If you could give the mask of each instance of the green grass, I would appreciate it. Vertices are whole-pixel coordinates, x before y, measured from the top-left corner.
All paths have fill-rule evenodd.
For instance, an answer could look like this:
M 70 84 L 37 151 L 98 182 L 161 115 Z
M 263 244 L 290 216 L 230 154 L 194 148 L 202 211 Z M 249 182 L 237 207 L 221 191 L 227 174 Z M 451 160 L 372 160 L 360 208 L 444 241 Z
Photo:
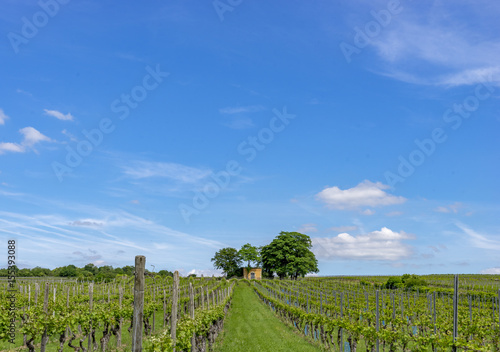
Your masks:
M 290 327 L 281 322 L 259 299 L 250 286 L 245 283 L 240 282 L 235 288 L 232 304 L 225 321 L 223 331 L 217 339 L 214 350 L 217 352 L 256 352 L 303 351 L 307 352 L 312 351 L 321 351 L 322 349 L 311 344 L 301 337 Z

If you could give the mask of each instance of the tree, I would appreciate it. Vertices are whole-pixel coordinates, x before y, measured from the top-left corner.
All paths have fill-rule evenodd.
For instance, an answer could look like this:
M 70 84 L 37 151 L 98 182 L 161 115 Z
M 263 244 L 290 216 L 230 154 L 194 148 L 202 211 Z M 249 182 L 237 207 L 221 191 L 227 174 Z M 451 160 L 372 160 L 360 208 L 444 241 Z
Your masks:
M 214 267 L 217 269 L 223 270 L 227 277 L 236 276 L 238 275 L 238 270 L 241 265 L 242 260 L 239 255 L 237 250 L 233 248 L 227 247 L 219 250 L 211 260 L 214 262 Z
M 166 276 L 173 277 L 173 273 L 167 270 L 159 270 L 158 275 L 162 276 L 163 277 L 168 277 Z
M 258 250 L 257 247 L 253 246 L 249 243 L 245 244 L 245 246 L 244 244 L 238 253 L 242 260 L 248 262 L 247 268 L 251 268 L 251 262 L 253 262 L 258 266 L 260 262 L 260 255 Z
M 135 270 L 135 268 L 136 267 L 128 265 L 130 266 L 126 266 L 122 267 L 123 273 L 126 275 L 132 276 Z
M 97 267 L 92 263 L 88 263 L 90 264 L 85 265 L 83 269 L 84 270 L 89 272 L 95 275 L 98 273 L 98 267 Z
M 288 276 L 295 279 L 299 276 L 303 276 L 308 273 L 312 272 L 316 273 L 319 272 L 317 259 L 314 254 L 310 249 L 312 246 L 311 240 L 309 236 L 296 232 L 286 232 L 282 231 L 269 245 L 263 247 L 261 251 L 264 272 L 269 273 L 275 272 L 281 278 Z

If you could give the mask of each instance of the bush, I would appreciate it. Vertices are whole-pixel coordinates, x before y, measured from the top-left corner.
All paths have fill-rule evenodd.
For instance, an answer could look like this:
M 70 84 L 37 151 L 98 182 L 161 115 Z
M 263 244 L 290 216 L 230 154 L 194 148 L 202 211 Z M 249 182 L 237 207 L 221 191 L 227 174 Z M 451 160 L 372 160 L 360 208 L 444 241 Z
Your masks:
M 389 278 L 385 284 L 385 288 L 390 289 L 395 289 L 403 287 L 402 279 L 399 277 L 389 277 Z
M 390 277 L 385 284 L 384 287 L 388 289 L 395 289 L 402 288 L 411 289 L 415 289 L 418 287 L 422 287 L 428 285 L 423 279 L 418 276 L 414 274 L 405 274 L 401 277 Z

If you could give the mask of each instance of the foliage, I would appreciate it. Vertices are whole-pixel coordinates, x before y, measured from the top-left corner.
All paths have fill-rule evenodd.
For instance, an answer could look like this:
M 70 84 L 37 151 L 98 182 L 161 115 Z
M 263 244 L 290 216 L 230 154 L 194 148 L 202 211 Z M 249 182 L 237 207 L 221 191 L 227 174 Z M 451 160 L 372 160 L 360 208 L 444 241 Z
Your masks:
M 241 265 L 242 261 L 240 256 L 237 250 L 231 247 L 227 247 L 220 250 L 216 252 L 215 256 L 210 260 L 214 263 L 214 267 L 217 269 L 223 270 L 227 277 L 236 276 Z
M 385 284 L 385 288 L 390 289 L 395 289 L 400 288 L 404 286 L 400 277 L 389 277 L 386 283 Z
M 305 276 L 305 274 L 313 272 L 314 273 L 319 272 L 317 259 L 314 254 L 310 249 L 312 246 L 310 236 L 296 232 L 281 232 L 269 245 L 262 247 L 261 252 L 263 265 L 265 273 L 274 272 L 281 278 L 288 276 L 295 279 L 300 276 Z
M 394 289 L 405 288 L 410 289 L 418 287 L 426 286 L 427 284 L 425 280 L 414 274 L 405 274 L 401 277 L 389 277 L 387 281 L 384 286 L 385 288 L 390 289 Z
M 257 247 L 253 246 L 249 243 L 248 243 L 244 245 L 243 245 L 239 251 L 238 253 L 242 260 L 247 262 L 248 263 L 247 267 L 250 269 L 252 261 L 258 267 L 261 261 L 261 258 L 258 250 Z
M 72 264 L 66 266 L 58 267 L 52 270 L 47 268 L 36 267 L 32 269 L 25 268 L 21 269 L 15 266 L 13 269 L 17 277 L 60 277 L 84 279 L 109 282 L 117 277 L 117 275 L 123 275 L 132 276 L 134 273 L 134 266 L 127 266 L 114 268 L 111 266 L 104 266 L 98 267 L 91 263 L 89 263 L 83 267 L 79 268 Z M 162 276 L 173 276 L 173 273 L 167 270 L 160 270 L 159 274 Z M 6 277 L 8 274 L 7 269 L 1 267 L 0 272 L 0 277 Z

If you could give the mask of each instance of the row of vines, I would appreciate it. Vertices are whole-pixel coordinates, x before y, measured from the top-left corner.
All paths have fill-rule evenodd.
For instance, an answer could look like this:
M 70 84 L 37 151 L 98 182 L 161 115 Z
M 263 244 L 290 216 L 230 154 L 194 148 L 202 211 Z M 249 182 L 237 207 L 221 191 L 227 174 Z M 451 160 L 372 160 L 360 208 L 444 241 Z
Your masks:
M 500 309 L 499 304 L 500 290 L 496 296 L 486 295 L 472 296 L 465 291 L 457 295 L 456 305 L 458 330 L 453 339 L 454 319 L 454 296 L 446 293 L 393 290 L 378 290 L 360 285 L 356 286 L 344 280 L 332 278 L 308 278 L 297 281 L 285 280 L 264 280 L 253 284 L 254 289 L 260 298 L 284 320 L 311 338 L 320 342 L 328 349 L 339 351 L 386 351 L 390 352 L 423 351 L 500 351 Z
M 22 346 L 27 347 L 30 352 L 51 350 L 52 351 L 80 351 L 84 352 L 117 350 L 124 351 L 131 350 L 131 340 L 134 304 L 134 280 L 106 283 L 91 283 L 41 281 L 34 283 L 17 279 L 16 288 L 13 301 L 6 285 L 0 286 L 0 350 L 14 350 Z M 214 341 L 222 325 L 222 321 L 230 303 L 234 281 L 221 280 L 214 278 L 182 278 L 176 283 L 174 278 L 146 278 L 142 319 L 143 339 L 142 347 L 144 351 L 173 351 L 175 346 L 175 351 L 192 351 L 205 351 Z M 14 318 L 16 343 L 9 343 L 12 324 L 9 310 L 11 302 L 15 302 Z

